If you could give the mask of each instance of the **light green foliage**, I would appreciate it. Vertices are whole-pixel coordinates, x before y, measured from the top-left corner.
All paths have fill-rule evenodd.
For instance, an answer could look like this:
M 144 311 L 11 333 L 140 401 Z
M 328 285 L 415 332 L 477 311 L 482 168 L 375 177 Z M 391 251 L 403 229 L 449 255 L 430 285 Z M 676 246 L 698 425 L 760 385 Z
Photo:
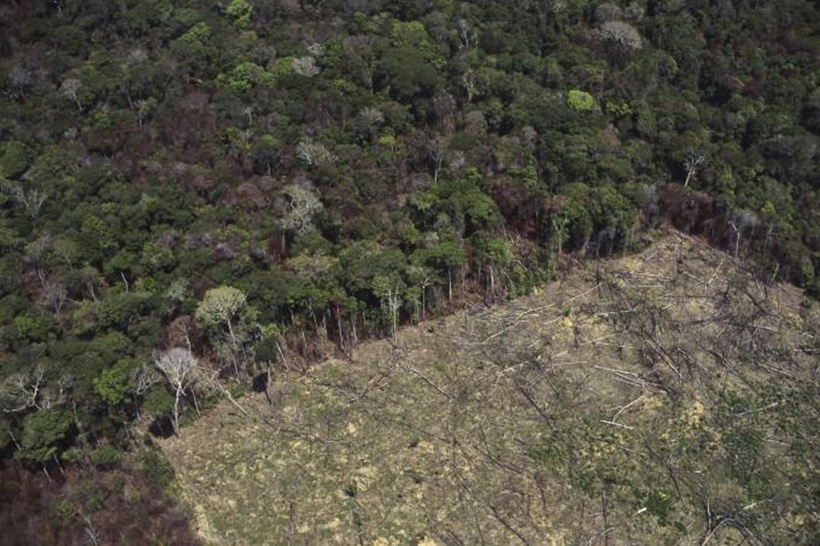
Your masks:
M 23 340 L 30 342 L 42 342 L 47 340 L 50 330 L 54 329 L 53 319 L 45 315 L 40 315 L 32 313 L 15 317 L 12 324 L 18 337 Z
M 187 7 L 181 7 L 174 10 L 173 15 L 173 20 L 182 27 L 189 28 L 201 21 L 203 14 L 198 9 Z
M 94 390 L 105 402 L 112 406 L 116 406 L 121 404 L 128 400 L 130 394 L 135 386 L 134 382 L 135 378 L 134 372 L 138 367 L 138 363 L 134 360 L 129 359 L 118 361 L 113 367 L 107 368 L 94 381 Z
M 522 179 L 524 183 L 525 187 L 531 191 L 535 191 L 540 189 L 540 183 L 537 170 L 535 164 L 529 163 L 523 170 L 522 175 Z
M 210 53 L 211 33 L 211 29 L 207 22 L 202 21 L 197 23 L 186 32 L 172 42 L 172 51 L 185 61 L 191 63 L 205 62 Z
M 229 76 L 220 76 L 220 80 L 237 92 L 245 92 L 251 89 L 254 85 L 258 84 L 273 85 L 275 81 L 275 77 L 270 73 L 265 71 L 262 67 L 251 61 L 243 61 L 233 68 Z
M 185 301 L 189 295 L 189 285 L 187 279 L 174 279 L 168 286 L 163 295 L 168 301 L 170 305 L 175 306 Z
M 166 247 L 152 242 L 147 242 L 143 247 L 140 262 L 143 267 L 149 272 L 154 272 L 164 270 L 168 271 L 172 269 L 176 262 L 175 257 L 172 251 Z
M 111 125 L 110 109 L 107 106 L 103 105 L 94 109 L 91 113 L 91 119 L 93 124 L 96 129 L 108 129 Z
M 390 33 L 392 44 L 396 47 L 410 49 L 417 51 L 430 63 L 437 68 L 441 68 L 445 61 L 439 55 L 423 23 L 419 21 L 413 21 L 409 22 L 393 20 L 390 26 Z
M 246 27 L 250 24 L 253 7 L 245 0 L 231 0 L 226 11 L 227 15 L 232 18 L 237 26 L 242 27 Z
M 496 237 L 488 240 L 482 249 L 482 253 L 491 264 L 502 266 L 506 265 L 513 259 L 513 254 L 509 245 L 505 239 Z
M 593 235 L 598 234 L 599 238 L 596 254 L 610 254 L 628 247 L 635 229 L 637 220 L 637 213 L 632 204 L 611 186 L 589 187 L 584 184 L 575 184 L 569 192 L 570 199 L 561 212 L 565 219 L 559 218 L 559 222 L 566 222 L 570 237 L 577 242 L 582 241 L 587 244 Z
M 614 117 L 619 118 L 630 116 L 632 115 L 633 111 L 629 103 L 617 101 L 606 101 L 606 111 Z
M 92 450 L 89 454 L 89 458 L 92 463 L 99 468 L 108 469 L 112 468 L 118 465 L 122 459 L 122 453 L 112 446 L 105 446 Z
M 577 112 L 591 111 L 595 106 L 595 101 L 591 94 L 580 90 L 574 89 L 567 92 L 567 103 L 568 107 Z
M 116 247 L 116 241 L 112 232 L 104 220 L 96 216 L 88 216 L 84 220 L 80 230 L 89 243 L 98 249 L 103 250 Z
M 205 294 L 196 311 L 197 319 L 206 325 L 215 325 L 230 324 L 235 318 L 239 311 L 243 309 L 247 302 L 246 296 L 241 290 L 228 286 L 222 286 L 208 290 Z
M 190 45 L 200 45 L 205 43 L 211 38 L 211 30 L 208 24 L 204 22 L 199 22 L 192 27 L 178 39 Z

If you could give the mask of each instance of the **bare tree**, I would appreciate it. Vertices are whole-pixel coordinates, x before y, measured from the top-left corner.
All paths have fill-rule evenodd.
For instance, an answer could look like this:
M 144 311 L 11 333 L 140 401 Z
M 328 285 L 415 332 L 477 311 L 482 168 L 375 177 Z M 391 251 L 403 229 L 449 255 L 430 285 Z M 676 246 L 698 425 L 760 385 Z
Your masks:
M 135 395 L 139 396 L 145 393 L 155 384 L 160 380 L 160 377 L 154 368 L 147 364 L 133 372 L 134 383 L 133 392 Z
M 25 373 L 18 373 L 8 376 L 0 386 L 0 409 L 6 413 L 14 413 L 24 411 L 30 408 L 45 409 L 51 404 L 48 397 L 43 398 L 43 390 L 45 382 L 45 371 L 41 366 L 37 366 L 33 371 Z
M 382 309 L 389 314 L 391 321 L 391 336 L 395 339 L 397 331 L 398 321 L 398 314 L 402 303 L 400 281 L 384 275 L 377 275 L 373 280 L 373 292 L 381 301 Z
M 316 166 L 320 167 L 326 165 L 330 165 L 336 162 L 337 158 L 323 144 L 315 142 L 309 138 L 303 138 L 297 146 L 296 153 L 299 158 L 309 166 Z
M 15 95 L 18 97 L 24 97 L 26 90 L 32 85 L 32 78 L 30 72 L 21 66 L 16 66 L 11 69 L 8 76 L 9 84 L 16 89 Z
M 9 194 L 18 205 L 23 207 L 30 218 L 35 220 L 39 215 L 42 207 L 49 196 L 47 192 L 34 188 L 24 188 L 21 184 L 7 180 L 2 180 L 0 183 L 0 189 Z
M 299 185 L 292 184 L 283 189 L 286 198 L 284 206 L 285 210 L 285 214 L 281 221 L 282 227 L 287 230 L 292 231 L 299 235 L 307 233 L 313 230 L 312 218 L 323 208 L 322 203 L 317 195 L 310 190 Z
M 145 121 L 151 114 L 156 108 L 157 104 L 157 100 L 152 97 L 136 101 L 136 106 L 139 126 L 142 127 Z
M 439 135 L 437 135 L 429 140 L 425 146 L 426 155 L 433 164 L 434 170 L 434 182 L 437 182 L 439 173 L 445 156 L 446 145 L 443 138 Z
M 247 119 L 249 129 L 253 123 L 254 107 L 249 105 L 242 108 L 242 113 Z
M 690 182 L 707 158 L 702 152 L 697 152 L 693 149 L 689 148 L 686 153 L 686 158 L 684 162 L 684 166 L 687 171 L 687 176 L 684 184 L 684 188 L 688 187 Z
M 637 50 L 642 48 L 642 39 L 637 29 L 628 23 L 621 21 L 607 21 L 602 24 L 600 28 L 600 34 L 603 40 L 613 43 L 617 47 L 626 51 L 633 50 Z
M 457 105 L 454 97 L 448 93 L 443 93 L 435 96 L 433 100 L 434 111 L 437 119 L 437 123 L 439 128 L 444 135 L 452 135 L 455 130 L 455 115 L 457 111 Z
M 458 19 L 457 24 L 460 38 L 459 49 L 465 48 L 469 48 L 476 44 L 477 40 L 477 34 L 474 28 L 464 19 Z
M 754 211 L 744 210 L 738 210 L 728 222 L 735 235 L 734 256 L 736 259 L 738 255 L 740 243 L 744 231 L 748 229 L 753 232 L 756 227 L 760 224 L 760 220 L 758 216 Z
M 58 237 L 52 241 L 49 251 L 51 257 L 55 258 L 65 263 L 69 269 L 74 269 L 74 260 L 76 260 L 80 254 L 80 246 L 74 241 L 64 237 Z
M 83 113 L 83 106 L 79 98 L 79 91 L 82 86 L 82 84 L 80 80 L 76 78 L 67 78 L 61 83 L 60 91 L 63 95 L 73 101 L 77 106 L 80 113 Z
M 606 2 L 597 6 L 594 13 L 595 20 L 599 25 L 608 22 L 620 20 L 623 18 L 623 10 L 615 4 Z
M 100 540 L 104 538 L 101 533 L 94 525 L 90 518 L 86 515 L 80 516 L 86 525 L 85 532 L 87 538 L 90 544 L 94 546 L 98 546 L 100 544 Z
M 461 81 L 464 88 L 467 94 L 467 102 L 471 103 L 478 90 L 478 81 L 479 79 L 477 74 L 473 69 L 469 69 L 462 74 Z
M 44 284 L 38 298 L 38 303 L 58 314 L 59 314 L 68 298 L 67 290 L 63 282 L 58 279 L 47 279 Z
M 175 434 L 179 434 L 179 404 L 182 397 L 195 380 L 196 372 L 196 359 L 192 353 L 187 349 L 175 347 L 165 351 L 156 353 L 154 357 L 154 363 L 157 368 L 164 373 L 175 392 L 175 398 L 173 414 L 173 425 Z
M 46 286 L 46 259 L 52 239 L 50 234 L 44 233 L 25 247 L 24 262 L 32 267 L 35 271 L 42 287 Z
M 294 59 L 292 65 L 293 72 L 305 77 L 312 78 L 320 73 L 320 69 L 316 64 L 316 58 L 309 56 Z

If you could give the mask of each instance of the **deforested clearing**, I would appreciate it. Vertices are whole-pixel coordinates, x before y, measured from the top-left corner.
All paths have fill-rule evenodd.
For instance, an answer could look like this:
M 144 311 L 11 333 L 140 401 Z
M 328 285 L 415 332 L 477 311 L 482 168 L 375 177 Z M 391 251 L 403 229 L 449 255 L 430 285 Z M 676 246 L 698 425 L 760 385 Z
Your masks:
M 794 287 L 768 283 L 771 273 L 746 271 L 731 257 L 682 234 L 673 234 L 637 255 L 593 263 L 527 296 L 493 308 L 468 309 L 442 320 L 399 330 L 396 339 L 362 344 L 346 359 L 329 359 L 302 375 L 281 373 L 269 388 L 270 400 L 256 393 L 223 403 L 162 445 L 176 469 L 183 501 L 190 506 L 201 538 L 215 544 L 770 544 L 807 543 L 818 536 L 816 440 L 819 426 L 816 390 L 817 313 Z

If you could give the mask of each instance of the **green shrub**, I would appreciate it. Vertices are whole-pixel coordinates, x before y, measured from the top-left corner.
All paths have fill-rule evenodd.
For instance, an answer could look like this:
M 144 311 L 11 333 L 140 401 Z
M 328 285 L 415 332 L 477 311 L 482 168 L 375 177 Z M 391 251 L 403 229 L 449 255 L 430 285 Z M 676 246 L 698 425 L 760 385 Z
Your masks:
M 576 112 L 589 111 L 595 107 L 595 101 L 591 94 L 575 89 L 568 91 L 567 98 L 567 106 Z

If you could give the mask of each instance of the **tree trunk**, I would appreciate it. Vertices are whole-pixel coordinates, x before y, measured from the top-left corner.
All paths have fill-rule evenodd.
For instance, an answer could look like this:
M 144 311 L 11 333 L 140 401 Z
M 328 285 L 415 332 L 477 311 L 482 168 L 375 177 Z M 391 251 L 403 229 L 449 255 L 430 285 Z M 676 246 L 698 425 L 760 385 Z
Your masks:
M 264 393 L 267 401 L 269 405 L 272 405 L 272 400 L 270 394 L 270 388 L 272 376 L 271 371 L 271 363 L 268 359 L 266 362 L 266 376 Z
M 392 336 L 395 341 L 396 338 L 398 318 L 398 310 L 396 305 L 391 301 L 392 328 Z
M 347 345 L 344 336 L 343 328 L 343 324 L 340 311 L 337 307 L 336 313 L 338 333 L 340 346 L 343 352 L 347 353 Z
M 232 361 L 235 373 L 235 378 L 239 379 L 238 367 L 236 355 L 237 351 L 237 347 L 236 338 L 232 326 L 232 321 L 228 318 L 227 324 L 232 344 L 233 349 L 232 354 Z
M 179 436 L 179 404 L 181 393 L 181 389 L 176 389 L 174 407 L 173 426 L 175 435 Z
M 196 396 L 195 391 L 192 387 L 191 392 L 194 404 L 195 409 L 198 417 L 201 417 L 201 414 L 200 409 L 198 405 L 198 401 Z

